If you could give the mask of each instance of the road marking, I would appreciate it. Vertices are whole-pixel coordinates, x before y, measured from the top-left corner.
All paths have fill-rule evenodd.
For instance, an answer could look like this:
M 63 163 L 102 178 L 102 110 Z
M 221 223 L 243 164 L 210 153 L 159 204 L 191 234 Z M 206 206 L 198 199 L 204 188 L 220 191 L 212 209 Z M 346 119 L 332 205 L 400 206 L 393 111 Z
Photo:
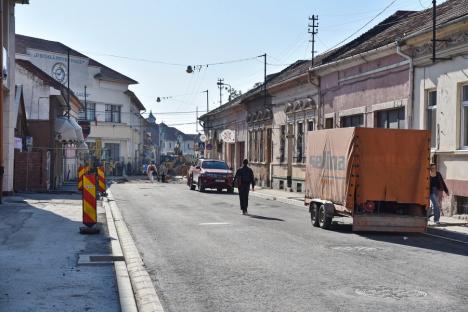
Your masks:
M 466 242 L 459 240 L 455 239 L 442 236 L 433 234 L 425 233 L 424 234 L 426 235 L 439 238 L 448 240 L 461 243 L 466 244 L 468 244 L 468 242 Z
M 208 223 L 201 223 L 198 225 L 228 225 L 231 223 L 221 222 L 212 222 Z

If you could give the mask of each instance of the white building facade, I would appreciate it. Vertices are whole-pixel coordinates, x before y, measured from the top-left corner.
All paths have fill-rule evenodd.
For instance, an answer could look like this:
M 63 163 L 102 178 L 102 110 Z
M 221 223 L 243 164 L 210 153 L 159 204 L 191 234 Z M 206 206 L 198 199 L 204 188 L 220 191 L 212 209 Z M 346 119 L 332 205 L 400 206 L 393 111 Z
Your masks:
M 80 113 L 80 121 L 89 122 L 90 132 L 86 140 L 91 156 L 104 164 L 108 170 L 108 174 L 114 174 L 117 167 L 123 168 L 117 173 L 122 174 L 128 167 L 135 168 L 140 165 L 142 152 L 142 135 L 143 127 L 140 112 L 144 110 L 143 105 L 128 87 L 137 82 L 60 43 L 21 35 L 16 35 L 17 45 L 16 57 L 29 61 L 66 86 L 69 84 L 71 89 L 84 105 L 85 109 Z

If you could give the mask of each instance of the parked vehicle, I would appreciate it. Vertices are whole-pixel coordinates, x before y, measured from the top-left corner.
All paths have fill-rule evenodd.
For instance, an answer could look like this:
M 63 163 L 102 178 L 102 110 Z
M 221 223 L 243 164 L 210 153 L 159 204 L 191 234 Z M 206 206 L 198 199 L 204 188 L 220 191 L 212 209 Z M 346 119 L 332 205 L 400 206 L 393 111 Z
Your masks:
M 190 167 L 187 177 L 187 183 L 191 190 L 194 190 L 198 187 L 199 192 L 203 192 L 206 189 L 215 189 L 220 193 L 224 188 L 230 193 L 234 193 L 233 176 L 232 172 L 226 163 L 226 162 L 220 160 L 206 159 L 199 159 L 196 165 Z
M 425 232 L 427 225 L 426 211 L 429 205 L 430 132 L 422 130 L 411 130 L 364 128 L 340 128 L 308 132 L 305 195 L 305 203 L 308 207 L 313 225 L 329 229 L 333 216 L 348 216 L 353 218 L 353 231 L 374 231 Z

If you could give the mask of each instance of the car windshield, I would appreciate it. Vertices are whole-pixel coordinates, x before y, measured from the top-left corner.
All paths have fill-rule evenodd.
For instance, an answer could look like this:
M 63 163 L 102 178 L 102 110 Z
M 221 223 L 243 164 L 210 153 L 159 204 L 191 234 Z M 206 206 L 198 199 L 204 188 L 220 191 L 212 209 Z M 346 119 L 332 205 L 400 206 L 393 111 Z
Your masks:
M 218 169 L 227 170 L 229 169 L 226 163 L 225 162 L 215 161 L 206 161 L 202 162 L 202 168 L 207 169 Z

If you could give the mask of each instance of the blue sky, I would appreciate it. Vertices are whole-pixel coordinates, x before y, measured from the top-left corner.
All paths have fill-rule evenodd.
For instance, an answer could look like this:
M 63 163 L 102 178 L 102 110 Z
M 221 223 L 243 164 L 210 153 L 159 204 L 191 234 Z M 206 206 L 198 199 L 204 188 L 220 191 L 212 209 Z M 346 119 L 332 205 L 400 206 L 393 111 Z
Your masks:
M 208 89 L 210 96 L 210 109 L 219 106 L 219 91 L 216 84 L 218 78 L 222 78 L 234 88 L 244 92 L 263 79 L 263 59 L 259 58 L 243 62 L 205 67 L 191 75 L 185 72 L 186 65 L 205 64 L 254 57 L 264 53 L 268 54 L 267 72 L 272 74 L 299 59 L 310 58 L 310 37 L 307 33 L 308 16 L 314 14 L 319 16 L 319 30 L 316 46 L 318 53 L 325 51 L 355 32 L 390 4 L 394 3 L 364 29 L 360 34 L 397 10 L 420 10 L 431 6 L 432 0 L 357 0 L 353 1 L 293 0 L 286 1 L 274 0 L 239 0 L 235 1 L 211 0 L 190 1 L 186 0 L 141 0 L 137 1 L 125 0 L 31 0 L 31 5 L 18 5 L 16 12 L 16 29 L 17 33 L 61 42 L 138 81 L 138 85 L 131 86 L 147 109 L 157 113 L 195 111 L 197 106 L 202 110 L 206 110 L 206 95 L 202 91 Z M 155 114 L 158 122 L 163 121 L 186 132 L 195 133 L 195 113 Z M 148 61 L 160 61 L 182 65 L 166 65 Z M 157 103 L 156 97 L 173 97 Z M 228 93 L 224 92 L 223 103 Z

